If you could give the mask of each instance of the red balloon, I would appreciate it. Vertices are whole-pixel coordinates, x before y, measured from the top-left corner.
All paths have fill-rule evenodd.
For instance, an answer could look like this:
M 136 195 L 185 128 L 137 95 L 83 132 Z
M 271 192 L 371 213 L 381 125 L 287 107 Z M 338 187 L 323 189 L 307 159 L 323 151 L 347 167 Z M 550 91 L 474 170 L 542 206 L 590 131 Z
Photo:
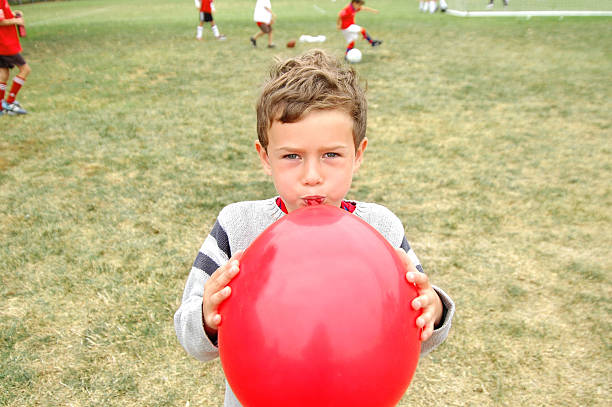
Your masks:
M 237 397 L 245 407 L 321 407 L 326 406 L 375 407 L 396 406 L 408 387 L 418 362 L 420 350 L 420 331 L 415 322 L 420 313 L 412 309 L 411 302 L 417 295 L 417 288 L 405 280 L 405 269 L 391 245 L 372 227 L 355 215 L 335 207 L 320 205 L 296 210 L 267 228 L 245 252 L 240 262 L 240 273 L 231 281 L 232 295 L 221 305 L 222 322 L 219 329 L 219 346 L 221 362 L 227 379 Z

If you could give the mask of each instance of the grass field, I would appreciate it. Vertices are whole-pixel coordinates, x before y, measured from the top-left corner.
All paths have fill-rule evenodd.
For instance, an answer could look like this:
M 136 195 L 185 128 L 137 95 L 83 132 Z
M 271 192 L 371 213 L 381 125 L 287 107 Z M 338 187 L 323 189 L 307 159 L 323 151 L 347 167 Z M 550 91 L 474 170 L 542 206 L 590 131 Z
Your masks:
M 309 48 L 306 43 L 289 50 L 282 44 L 302 34 L 327 35 L 328 41 L 317 45 L 341 57 L 344 43 L 334 24 L 343 2 L 273 0 L 278 17 L 275 50 L 251 47 L 247 38 L 257 31 L 251 19 L 254 0 L 218 0 L 216 21 L 229 40 L 217 43 L 207 28 L 204 42 L 194 41 L 197 14 L 191 0 L 87 0 L 23 5 L 29 33 L 23 41 L 24 55 L 34 69 L 18 98 L 30 112 L 26 117 L 0 117 L 0 406 L 221 406 L 224 384 L 219 361 L 202 364 L 188 357 L 176 341 L 172 321 L 190 267 L 219 210 L 229 202 L 270 197 L 275 190 L 258 166 L 252 142 L 256 139 L 254 102 L 273 56 L 288 57 Z M 385 44 L 376 50 L 359 43 L 365 60 L 355 67 L 367 83 L 370 104 L 368 132 L 370 146 L 349 198 L 383 203 L 403 220 L 408 237 L 433 281 L 449 292 L 458 306 L 450 338 L 437 350 L 423 359 L 400 406 L 607 406 L 612 398 L 611 169 L 612 26 L 610 18 L 465 19 L 418 13 L 417 1 L 372 0 L 367 3 L 381 11 L 378 15 L 362 13 L 357 20 Z

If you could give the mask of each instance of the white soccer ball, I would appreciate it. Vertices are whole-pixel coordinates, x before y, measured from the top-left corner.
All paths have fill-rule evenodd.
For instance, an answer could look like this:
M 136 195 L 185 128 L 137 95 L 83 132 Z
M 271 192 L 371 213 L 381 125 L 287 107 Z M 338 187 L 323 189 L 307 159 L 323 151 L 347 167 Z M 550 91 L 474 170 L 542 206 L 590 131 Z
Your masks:
M 347 61 L 351 63 L 359 63 L 362 59 L 362 54 L 360 50 L 356 48 L 351 48 L 353 49 L 349 50 L 346 56 Z

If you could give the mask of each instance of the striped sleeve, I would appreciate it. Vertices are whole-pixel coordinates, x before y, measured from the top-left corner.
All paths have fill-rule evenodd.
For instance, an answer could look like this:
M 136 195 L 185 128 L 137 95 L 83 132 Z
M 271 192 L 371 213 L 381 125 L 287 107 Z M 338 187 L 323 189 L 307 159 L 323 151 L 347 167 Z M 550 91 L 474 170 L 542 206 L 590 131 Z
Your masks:
M 203 325 L 202 307 L 205 284 L 215 271 L 229 260 L 231 253 L 230 245 L 227 233 L 217 219 L 210 233 L 206 238 L 199 251 L 194 262 L 185 287 L 181 304 L 174 317 L 175 330 L 179 341 L 187 353 L 199 360 L 205 361 L 218 357 L 218 348 L 205 333 Z
M 228 236 L 226 232 L 217 219 L 212 230 L 205 240 L 194 262 L 193 267 L 201 270 L 210 276 L 219 267 L 227 262 L 231 256 L 231 251 Z
M 408 256 L 419 272 L 424 273 L 423 267 L 422 266 L 418 258 L 410 246 L 409 242 L 408 241 L 404 235 L 402 242 L 400 246 L 408 255 Z

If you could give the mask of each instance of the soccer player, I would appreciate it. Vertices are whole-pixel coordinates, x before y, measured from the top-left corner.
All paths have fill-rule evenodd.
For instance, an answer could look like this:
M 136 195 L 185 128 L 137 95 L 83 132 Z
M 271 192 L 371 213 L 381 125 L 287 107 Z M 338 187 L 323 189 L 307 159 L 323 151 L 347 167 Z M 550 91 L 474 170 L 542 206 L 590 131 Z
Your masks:
M 213 16 L 215 9 L 213 0 L 199 0 L 200 4 L 199 11 L 199 24 L 197 28 L 196 39 L 201 41 L 203 38 L 203 28 L 204 22 L 210 22 L 212 31 L 215 38 L 219 40 L 225 40 L 226 36 L 220 33 L 218 28 L 214 21 Z
M 347 43 L 345 55 L 354 47 L 356 38 L 358 38 L 359 34 L 374 47 L 381 45 L 383 40 L 373 40 L 368 34 L 365 29 L 360 26 L 355 24 L 355 14 L 361 10 L 378 13 L 378 10 L 364 6 L 366 0 L 352 0 L 348 5 L 339 12 L 337 20 L 337 28 L 341 30 Z
M 12 12 L 7 0 L 0 0 L 0 96 L 1 104 L 0 115 L 9 114 L 9 115 L 26 114 L 27 112 L 19 103 L 16 99 L 17 94 L 21 88 L 31 70 L 23 57 L 20 53 L 22 50 L 17 32 L 16 26 L 20 25 L 24 25 L 23 13 L 19 11 Z M 10 71 L 16 65 L 19 71 L 13 79 L 12 85 L 5 100 Z
M 486 7 L 488 9 L 490 9 L 494 7 L 494 0 L 490 0 Z M 508 0 L 503 0 L 503 6 L 504 8 L 508 6 Z
M 272 26 L 277 16 L 272 12 L 270 0 L 257 0 L 254 12 L 254 19 L 260 30 L 254 36 L 249 38 L 254 48 L 257 45 L 256 40 L 265 34 L 268 34 L 268 48 L 273 48 L 276 46 L 273 42 Z
M 438 9 L 442 12 L 446 12 L 448 6 L 445 0 L 439 0 L 439 8 L 436 4 L 436 0 L 428 0 L 430 1 L 425 0 L 425 1 L 421 0 L 419 3 L 419 10 L 423 12 L 426 12 L 433 13 Z

